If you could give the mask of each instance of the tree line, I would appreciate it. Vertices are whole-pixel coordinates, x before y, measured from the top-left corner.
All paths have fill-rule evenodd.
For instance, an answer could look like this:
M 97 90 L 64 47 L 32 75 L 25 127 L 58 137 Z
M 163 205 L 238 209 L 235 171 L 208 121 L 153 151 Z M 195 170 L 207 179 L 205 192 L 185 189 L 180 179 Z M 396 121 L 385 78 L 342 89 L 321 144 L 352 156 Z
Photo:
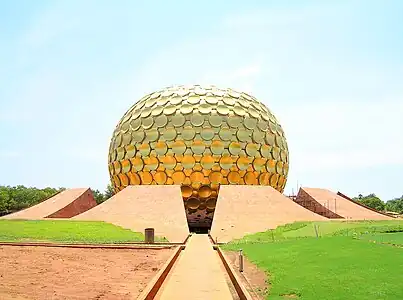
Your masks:
M 27 208 L 47 199 L 66 189 L 64 188 L 51 188 L 49 187 L 42 189 L 31 187 L 26 187 L 22 185 L 19 185 L 14 187 L 8 186 L 0 186 L 0 216 L 18 211 Z M 360 194 L 352 200 L 358 201 L 369 207 L 373 208 L 379 211 L 395 212 L 403 215 L 403 195 L 399 198 L 395 198 L 386 202 L 383 201 L 374 194 L 371 194 L 364 196 Z M 99 204 L 110 198 L 114 194 L 113 187 L 109 183 L 104 192 L 102 192 L 96 189 L 92 189 L 93 194 L 97 204 Z
M 0 186 L 0 216 L 15 212 L 29 207 L 50 198 L 56 194 L 65 190 L 66 189 L 62 187 L 58 188 L 53 188 L 47 187 L 43 189 L 39 189 L 34 187 L 26 187 L 22 185 L 12 187 L 10 186 Z M 99 204 L 110 198 L 114 194 L 113 187 L 109 184 L 103 193 L 96 189 L 91 189 L 97 204 Z

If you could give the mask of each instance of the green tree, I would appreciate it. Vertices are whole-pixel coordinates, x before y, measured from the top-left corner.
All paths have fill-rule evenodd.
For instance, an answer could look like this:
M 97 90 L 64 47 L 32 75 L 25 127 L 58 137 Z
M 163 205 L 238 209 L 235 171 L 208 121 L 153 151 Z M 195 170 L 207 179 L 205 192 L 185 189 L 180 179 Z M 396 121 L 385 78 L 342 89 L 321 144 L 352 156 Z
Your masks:
M 105 201 L 106 200 L 104 194 L 102 194 L 99 190 L 95 189 L 97 190 L 92 190 L 94 198 L 97 203 L 98 204 L 99 204 Z
M 403 194 L 400 198 L 396 198 L 388 201 L 386 203 L 386 210 L 389 211 L 397 212 L 398 213 L 403 214 Z
M 105 201 L 106 200 L 112 197 L 115 193 L 112 185 L 111 184 L 110 182 L 107 186 L 107 187 L 104 193 L 105 197 Z
M 384 211 L 385 207 L 385 203 L 379 198 L 374 194 L 370 194 L 366 196 L 362 196 L 360 193 L 359 197 L 355 198 L 352 199 L 356 201 L 357 201 L 371 208 L 375 209 L 379 211 Z

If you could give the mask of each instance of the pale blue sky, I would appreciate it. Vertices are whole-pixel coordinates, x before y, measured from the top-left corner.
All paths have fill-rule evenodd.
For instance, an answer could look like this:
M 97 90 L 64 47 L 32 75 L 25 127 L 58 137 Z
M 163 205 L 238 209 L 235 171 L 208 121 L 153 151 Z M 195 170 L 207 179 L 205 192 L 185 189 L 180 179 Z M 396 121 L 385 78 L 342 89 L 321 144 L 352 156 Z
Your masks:
M 55 186 L 104 188 L 108 182 L 107 151 L 113 129 L 125 111 L 144 94 L 172 84 L 208 83 L 249 92 L 266 104 L 277 116 L 286 132 L 290 150 L 290 173 L 286 192 L 296 191 L 297 183 L 311 187 L 321 187 L 343 192 L 352 196 L 374 192 L 384 200 L 403 195 L 403 1 L 130 1 L 33 1 L 9 0 L 0 2 L 0 185 Z

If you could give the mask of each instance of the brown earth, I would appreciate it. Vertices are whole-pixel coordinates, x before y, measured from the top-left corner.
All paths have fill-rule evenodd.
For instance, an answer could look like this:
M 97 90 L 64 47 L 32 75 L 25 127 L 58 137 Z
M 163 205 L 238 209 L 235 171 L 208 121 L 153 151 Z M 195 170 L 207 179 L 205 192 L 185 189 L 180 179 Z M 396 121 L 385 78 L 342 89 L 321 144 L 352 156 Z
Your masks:
M 94 299 L 132 299 L 137 297 L 160 268 L 166 261 L 172 253 L 173 249 L 155 250 L 148 249 L 132 250 L 102 249 L 83 249 L 36 247 L 0 246 L 0 299 Z
M 229 261 L 229 262 L 241 280 L 243 284 L 249 292 L 254 299 L 264 299 L 268 292 L 269 285 L 268 284 L 268 278 L 265 272 L 259 269 L 256 265 L 252 263 L 244 256 L 244 268 L 243 272 L 239 272 L 239 252 L 231 251 L 224 251 L 225 255 Z

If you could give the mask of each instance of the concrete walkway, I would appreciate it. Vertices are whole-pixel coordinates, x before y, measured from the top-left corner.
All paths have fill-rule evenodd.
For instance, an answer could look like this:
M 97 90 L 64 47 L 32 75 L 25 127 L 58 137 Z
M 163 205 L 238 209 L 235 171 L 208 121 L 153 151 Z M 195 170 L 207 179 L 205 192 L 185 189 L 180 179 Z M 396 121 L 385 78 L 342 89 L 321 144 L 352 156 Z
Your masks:
M 226 280 L 225 270 L 207 235 L 201 234 L 193 234 L 190 238 L 187 244 L 164 283 L 155 299 L 169 300 L 173 299 L 182 300 L 180 299 L 193 300 L 200 299 L 204 300 L 209 299 L 225 300 L 233 298 Z

